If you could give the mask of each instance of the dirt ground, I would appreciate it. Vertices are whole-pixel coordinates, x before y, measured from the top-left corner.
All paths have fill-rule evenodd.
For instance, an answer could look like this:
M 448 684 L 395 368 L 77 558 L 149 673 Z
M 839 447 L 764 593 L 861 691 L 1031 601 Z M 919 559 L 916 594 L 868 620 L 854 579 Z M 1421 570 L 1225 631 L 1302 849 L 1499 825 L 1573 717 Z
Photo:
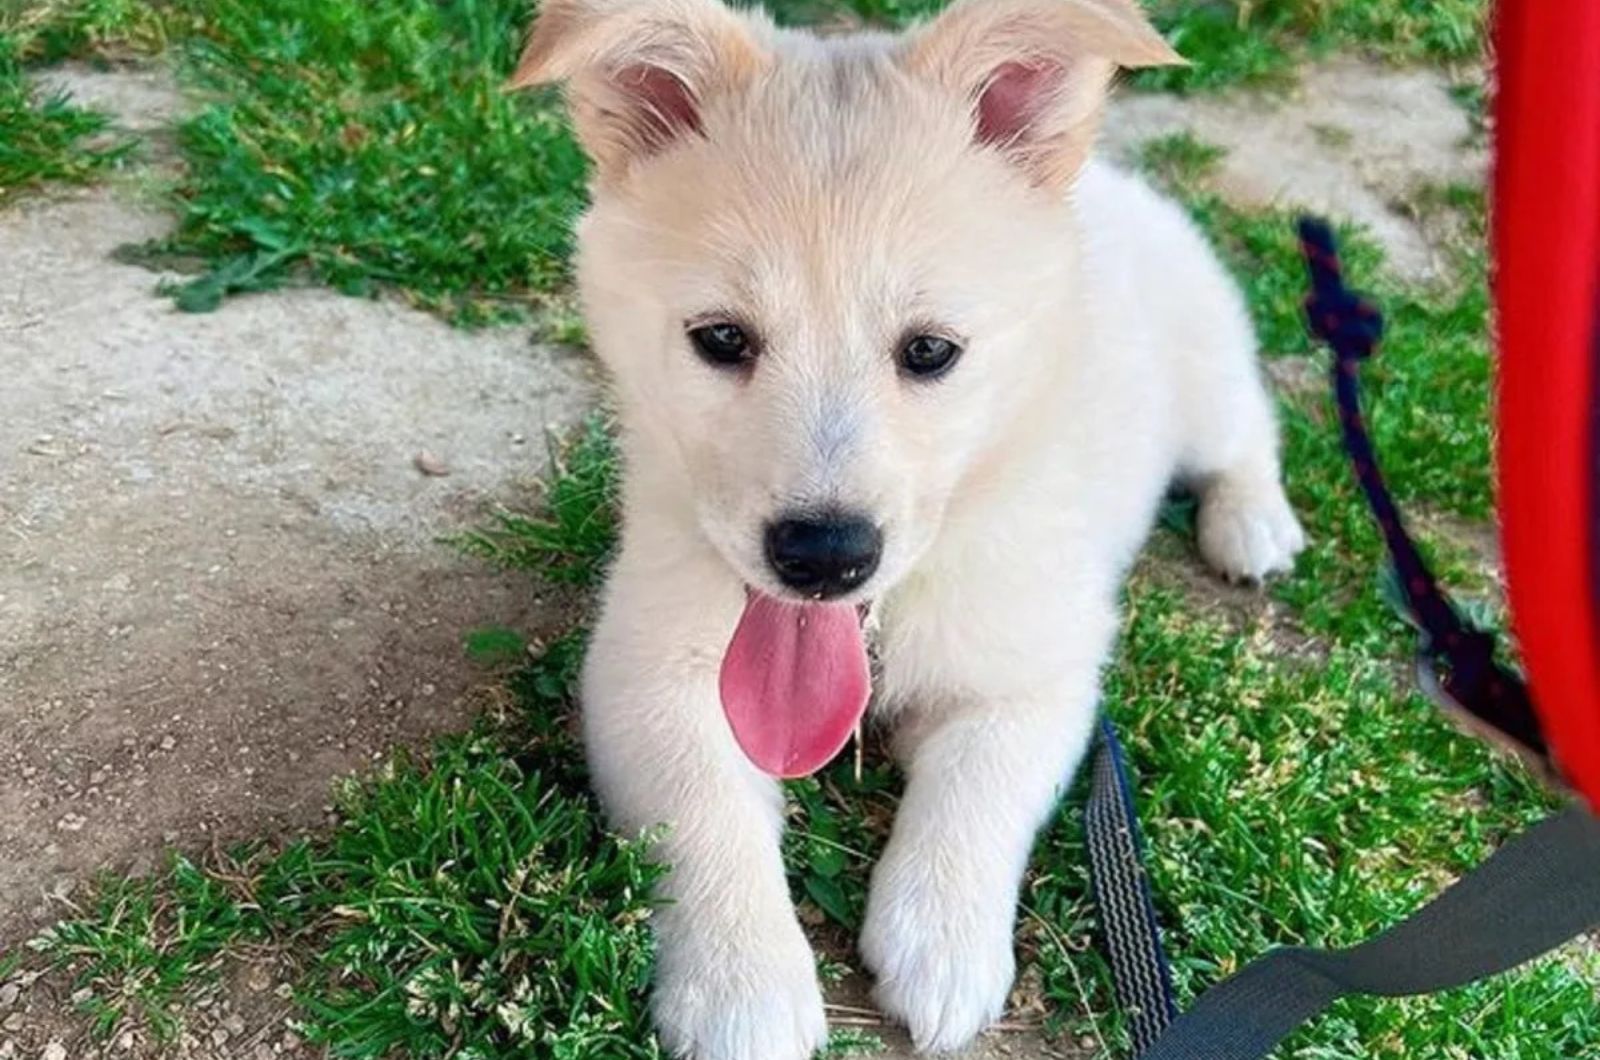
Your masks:
M 303 289 L 231 300 L 215 315 L 183 315 L 155 293 L 156 274 L 112 259 L 117 247 L 159 236 L 172 221 L 147 190 L 162 162 L 162 130 L 185 105 L 163 73 L 66 71 L 55 80 L 150 138 L 150 171 L 130 173 L 107 188 L 37 197 L 0 214 L 0 951 L 63 909 L 96 869 L 151 867 L 162 851 L 317 827 L 331 781 L 390 749 L 463 724 L 469 690 L 482 680 L 461 651 L 464 631 L 489 624 L 538 632 L 561 618 L 525 578 L 495 574 L 438 541 L 473 524 L 490 504 L 521 501 L 545 464 L 547 428 L 572 423 L 595 398 L 593 374 L 581 356 L 533 344 L 522 327 L 467 334 L 401 305 Z M 1124 96 L 1108 120 L 1108 150 L 1126 154 L 1147 138 L 1186 128 L 1228 150 L 1220 186 L 1241 204 L 1300 203 L 1366 222 L 1407 275 L 1432 277 L 1438 257 L 1401 204 L 1419 185 L 1480 179 L 1485 161 L 1439 73 L 1395 72 L 1342 60 L 1308 71 L 1303 87 L 1286 98 Z M 222 1004 L 210 1033 L 191 1039 L 190 1055 L 265 1057 L 297 1052 L 271 991 L 279 970 L 255 968 L 265 993 Z M 0 1057 L 89 1055 L 76 1039 L 68 1051 L 52 999 L 0 991 Z M 1054 1055 L 1028 1034 L 997 1034 L 980 1057 Z M 112 1056 L 138 1052 L 131 1041 L 105 1047 Z
M 1219 166 L 1218 189 L 1239 207 L 1292 205 L 1362 223 L 1385 248 L 1390 265 L 1401 275 L 1424 282 L 1441 277 L 1446 263 L 1406 205 L 1425 185 L 1480 184 L 1488 166 L 1485 146 L 1475 143 L 1469 115 L 1451 98 L 1448 81 L 1435 69 L 1391 70 L 1349 57 L 1302 69 L 1300 83 L 1285 97 L 1240 94 L 1187 98 L 1161 94 L 1122 95 L 1106 125 L 1106 143 L 1113 153 L 1127 154 L 1151 138 L 1185 130 L 1201 141 L 1228 149 Z
M 51 902 L 97 868 L 149 864 L 165 842 L 186 846 L 318 823 L 331 778 L 360 766 L 377 751 L 462 724 L 461 695 L 482 678 L 463 657 L 462 633 L 486 624 L 536 630 L 550 620 L 526 578 L 500 576 L 437 540 L 473 525 L 490 503 L 518 501 L 545 466 L 548 427 L 572 423 L 593 398 L 589 368 L 580 356 L 530 344 L 524 329 L 470 335 L 403 306 L 308 289 L 231 301 L 215 315 L 183 315 L 155 293 L 155 274 L 111 259 L 117 247 L 163 234 L 171 218 L 142 204 L 136 174 L 112 188 L 32 200 L 0 216 L 0 941 L 51 914 Z M 152 113 L 157 84 L 135 74 L 132 124 Z M 116 75 L 95 75 L 93 97 L 114 104 Z

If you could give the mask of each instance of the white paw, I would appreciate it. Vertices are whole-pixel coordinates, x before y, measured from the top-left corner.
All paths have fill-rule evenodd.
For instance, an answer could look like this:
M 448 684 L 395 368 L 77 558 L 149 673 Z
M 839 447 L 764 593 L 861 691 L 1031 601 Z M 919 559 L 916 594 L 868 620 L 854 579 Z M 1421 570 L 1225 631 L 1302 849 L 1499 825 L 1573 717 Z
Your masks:
M 715 926 L 686 924 L 660 937 L 652 1011 L 660 1041 L 671 1055 L 698 1060 L 806 1060 L 825 1043 L 828 1031 L 813 956 L 797 924 L 790 921 L 761 936 L 748 936 L 739 941 L 713 937 Z
M 993 894 L 939 883 L 928 874 L 937 868 L 936 859 L 923 859 L 919 865 L 892 858 L 891 851 L 875 876 L 860 944 L 862 958 L 877 980 L 874 996 L 883 1012 L 906 1026 L 919 1052 L 945 1052 L 961 1049 L 1002 1015 L 1016 973 L 1013 946 L 1014 900 L 1002 887 Z
M 1222 481 L 1206 491 L 1201 500 L 1198 518 L 1198 541 L 1201 555 L 1212 568 L 1229 580 L 1260 582 L 1271 574 L 1291 570 L 1295 556 L 1305 547 L 1305 535 L 1283 492 L 1275 483 L 1265 488 L 1241 488 Z

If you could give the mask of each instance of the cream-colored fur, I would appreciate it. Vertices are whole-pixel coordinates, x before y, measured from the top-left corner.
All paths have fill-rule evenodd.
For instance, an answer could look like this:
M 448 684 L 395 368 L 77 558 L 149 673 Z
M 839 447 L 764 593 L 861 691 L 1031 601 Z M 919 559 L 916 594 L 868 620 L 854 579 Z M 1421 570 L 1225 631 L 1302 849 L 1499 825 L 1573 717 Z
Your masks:
M 1098 675 L 1114 642 L 1118 585 L 1175 477 L 1198 489 L 1201 553 L 1225 576 L 1255 580 L 1289 565 L 1303 538 L 1280 486 L 1276 430 L 1241 298 L 1187 218 L 1138 179 L 1089 157 L 1112 67 L 1173 60 L 1131 0 L 967 0 L 907 38 L 868 34 L 821 41 L 705 0 L 547 0 L 515 84 L 567 80 L 579 133 L 597 162 L 593 204 L 580 225 L 578 279 L 595 346 L 613 378 L 625 459 L 623 539 L 591 646 L 583 690 L 587 747 L 601 800 L 621 828 L 667 827 L 654 1015 L 666 1046 L 702 1060 L 800 1060 L 827 1033 L 814 962 L 791 905 L 779 852 L 782 792 L 739 752 L 718 702 L 718 667 L 750 587 L 781 595 L 762 558 L 762 526 L 784 507 L 841 504 L 870 513 L 885 532 L 883 563 L 855 598 L 875 601 L 882 669 L 873 718 L 892 727 L 908 787 L 873 885 L 860 946 L 881 1003 L 928 1051 L 961 1047 L 1000 1014 L 1012 982 L 1015 898 L 1036 831 L 1085 752 L 1096 710 Z M 761 353 L 749 371 L 730 373 L 696 359 L 684 328 L 708 317 L 732 317 L 761 336 Z M 897 372 L 893 352 L 908 328 L 959 336 L 966 354 L 945 379 L 916 382 Z

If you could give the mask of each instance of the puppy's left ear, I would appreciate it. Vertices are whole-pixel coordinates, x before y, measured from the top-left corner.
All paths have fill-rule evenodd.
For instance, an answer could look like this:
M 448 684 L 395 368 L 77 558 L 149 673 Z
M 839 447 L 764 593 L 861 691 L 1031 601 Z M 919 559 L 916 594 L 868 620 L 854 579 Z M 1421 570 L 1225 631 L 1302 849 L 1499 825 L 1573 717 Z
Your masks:
M 933 79 L 971 102 L 974 141 L 1004 152 L 1036 185 L 1057 190 L 1070 182 L 1088 157 L 1114 69 L 1179 64 L 1184 62 L 1148 21 L 1136 0 L 958 0 L 949 10 L 910 36 L 900 61 L 909 72 Z

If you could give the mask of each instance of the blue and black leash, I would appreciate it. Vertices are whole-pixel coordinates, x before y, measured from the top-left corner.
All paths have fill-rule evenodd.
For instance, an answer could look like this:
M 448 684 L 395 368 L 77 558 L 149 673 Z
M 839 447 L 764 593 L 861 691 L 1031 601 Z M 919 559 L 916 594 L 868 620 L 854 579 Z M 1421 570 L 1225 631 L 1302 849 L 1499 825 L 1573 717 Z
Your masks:
M 1289 947 L 1270 952 L 1200 997 L 1189 1011 L 1179 1016 L 1143 850 L 1126 757 L 1109 719 L 1104 718 L 1085 818 L 1091 877 L 1118 999 L 1127 1017 L 1134 1056 L 1141 1060 L 1259 1060 L 1301 1025 L 1347 994 L 1398 996 L 1433 993 L 1510 969 L 1600 925 L 1600 821 L 1580 806 L 1558 815 L 1519 836 L 1417 913 L 1362 945 L 1341 952 Z M 1308 218 L 1299 232 L 1312 288 L 1305 307 L 1310 329 L 1333 349 L 1333 385 L 1347 453 L 1388 547 L 1411 618 L 1423 636 L 1418 669 L 1425 686 L 1511 740 L 1528 756 L 1547 761 L 1545 745 L 1522 677 L 1497 661 L 1494 637 L 1467 624 L 1442 590 L 1410 537 L 1382 478 L 1360 408 L 1359 366 L 1377 350 L 1383 321 L 1375 305 L 1346 288 L 1331 228 Z
M 1451 707 L 1461 709 L 1516 743 L 1523 753 L 1542 760 L 1549 754 L 1523 678 L 1497 660 L 1495 636 L 1468 624 L 1440 586 L 1405 527 L 1404 520 L 1387 487 L 1368 432 L 1362 410 L 1359 385 L 1360 368 L 1376 351 L 1383 335 L 1383 319 L 1375 304 L 1346 287 L 1332 231 L 1324 221 L 1309 218 L 1300 220 L 1299 234 L 1312 288 L 1304 307 L 1311 331 L 1331 348 L 1333 392 L 1339 413 L 1343 443 L 1355 475 L 1383 537 L 1411 620 L 1422 633 L 1418 669 L 1425 688 L 1442 692 Z

